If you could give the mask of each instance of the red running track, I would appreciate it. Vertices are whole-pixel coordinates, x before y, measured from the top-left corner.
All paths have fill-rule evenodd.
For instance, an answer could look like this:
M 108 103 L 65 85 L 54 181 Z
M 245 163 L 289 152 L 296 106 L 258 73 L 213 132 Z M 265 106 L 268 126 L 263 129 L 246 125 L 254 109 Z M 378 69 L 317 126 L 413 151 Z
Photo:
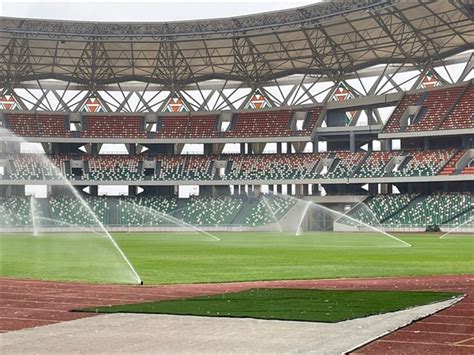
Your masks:
M 442 354 L 452 353 L 461 354 L 474 354 L 474 275 L 459 276 L 406 277 L 396 278 L 319 280 L 244 282 L 234 283 L 149 286 L 98 285 L 74 283 L 9 279 L 0 279 L 0 332 L 4 332 L 39 326 L 93 316 L 97 314 L 71 312 L 71 310 L 84 307 L 111 305 L 180 298 L 227 292 L 232 292 L 259 287 L 280 287 L 334 289 L 410 290 L 431 290 L 464 292 L 467 296 L 462 301 L 449 308 L 414 323 L 381 338 L 355 351 L 358 354 L 417 354 L 421 353 Z

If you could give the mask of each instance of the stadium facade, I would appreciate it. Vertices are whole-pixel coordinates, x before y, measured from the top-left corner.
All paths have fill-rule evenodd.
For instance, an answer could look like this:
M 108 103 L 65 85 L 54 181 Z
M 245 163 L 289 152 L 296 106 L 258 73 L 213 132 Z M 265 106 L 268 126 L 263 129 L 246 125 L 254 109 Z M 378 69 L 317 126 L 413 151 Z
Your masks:
M 261 228 L 293 215 L 295 203 L 281 196 L 290 195 L 345 211 L 355 206 L 350 214 L 361 220 L 397 230 L 423 230 L 430 225 L 472 228 L 474 177 L 474 44 L 473 5 L 468 1 L 411 2 L 366 0 L 326 2 L 292 10 L 226 19 L 163 23 L 97 23 L 1 18 L 0 88 L 1 126 L 13 134 L 3 134 L 0 162 L 2 177 L 0 182 L 5 228 L 28 228 L 31 224 L 31 202 L 25 193 L 25 185 L 47 185 L 48 197 L 37 202 L 44 215 L 53 220 L 86 224 L 65 192 L 63 180 L 38 155 L 23 152 L 17 138 L 41 144 L 48 158 L 75 187 L 82 191 L 104 224 L 123 227 L 159 227 L 164 222 L 159 218 L 145 220 L 136 205 L 167 213 L 190 224 L 218 228 Z M 98 197 L 99 185 L 128 185 L 128 197 Z M 128 154 L 100 154 L 103 144 L 125 144 Z M 199 185 L 199 197 L 178 199 L 180 186 Z M 183 154 L 189 144 L 201 146 L 203 154 Z M 274 195 L 263 201 L 262 192 Z M 325 222 L 323 228 L 331 229 L 335 225 Z

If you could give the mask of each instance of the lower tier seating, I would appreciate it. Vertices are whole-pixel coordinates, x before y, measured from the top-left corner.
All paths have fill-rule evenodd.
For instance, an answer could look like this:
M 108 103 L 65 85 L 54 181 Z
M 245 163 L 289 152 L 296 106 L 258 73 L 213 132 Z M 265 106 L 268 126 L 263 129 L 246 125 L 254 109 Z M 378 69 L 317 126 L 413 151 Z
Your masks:
M 172 219 L 168 218 L 167 215 L 171 215 L 176 210 L 177 203 L 175 198 L 157 197 L 138 197 L 134 198 L 130 197 L 121 197 L 118 204 L 117 217 L 118 225 L 131 226 L 147 226 L 170 225 L 175 224 Z
M 49 199 L 49 205 L 51 217 L 52 219 L 57 221 L 56 225 L 61 226 L 71 226 L 99 228 L 101 223 L 104 224 L 108 224 L 109 209 L 107 204 L 107 200 L 105 197 L 95 198 L 85 198 L 85 204 L 80 203 L 75 197 L 54 197 Z
M 397 194 L 393 195 L 383 194 L 371 196 L 361 203 L 355 206 L 348 214 L 351 217 L 369 225 L 379 225 L 386 219 L 406 207 L 416 196 L 416 194 Z
M 195 197 L 188 199 L 178 199 L 174 197 L 84 197 L 85 206 L 72 196 L 53 197 L 33 200 L 28 196 L 12 196 L 0 199 L 0 227 L 32 227 L 35 214 L 36 224 L 41 227 L 71 227 L 78 232 L 94 229 L 98 230 L 100 226 L 99 222 L 107 226 L 144 227 L 157 226 L 177 226 L 183 223 L 198 226 L 245 226 L 256 227 L 268 224 L 274 224 L 276 220 L 281 220 L 299 200 L 287 196 L 262 195 L 250 198 L 231 196 L 209 197 Z M 400 194 L 371 196 L 367 200 L 353 208 L 347 215 L 371 226 L 399 227 L 424 227 L 435 224 L 453 226 L 466 223 L 472 223 L 474 212 L 474 198 L 472 193 L 439 193 L 430 195 Z M 352 225 L 354 223 L 343 217 L 337 222 Z M 35 209 L 34 213 L 30 210 L 33 202 Z
M 471 194 L 441 193 L 427 196 L 422 196 L 411 202 L 408 206 L 389 218 L 383 222 L 384 225 L 397 227 L 401 227 L 409 225 L 423 226 L 434 225 L 440 225 L 449 223 L 459 215 L 466 213 L 474 207 L 474 201 Z
M 240 224 L 254 227 L 272 223 L 276 223 L 280 219 L 295 205 L 298 200 L 281 196 L 264 196 L 251 202 L 251 205 L 240 221 Z
M 186 203 L 185 207 L 176 214 L 178 218 L 189 224 L 201 226 L 204 225 L 230 225 L 237 214 L 240 210 L 243 204 L 242 200 L 238 198 L 224 197 L 201 197 L 197 198 L 192 198 Z

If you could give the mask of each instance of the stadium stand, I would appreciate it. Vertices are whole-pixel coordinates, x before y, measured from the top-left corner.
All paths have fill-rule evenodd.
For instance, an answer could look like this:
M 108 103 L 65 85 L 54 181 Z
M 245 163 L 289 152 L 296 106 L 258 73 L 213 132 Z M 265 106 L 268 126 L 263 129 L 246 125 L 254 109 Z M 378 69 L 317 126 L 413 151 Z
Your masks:
M 64 161 L 69 158 L 65 155 L 46 156 L 42 154 L 7 154 L 6 157 L 9 161 L 10 167 L 7 177 L 12 180 L 60 180 L 64 179 Z
M 171 225 L 176 224 L 166 218 L 166 214 L 172 214 L 175 210 L 177 206 L 177 200 L 174 198 L 152 196 L 148 197 L 139 197 L 135 198 L 129 197 L 120 197 L 117 210 L 118 216 L 118 224 L 125 226 L 148 226 Z
M 421 131 L 434 130 L 439 126 L 446 115 L 452 107 L 454 103 L 459 97 L 463 90 L 463 87 L 454 87 L 454 88 L 435 90 L 429 92 L 427 97 L 421 104 L 422 108 L 426 110 L 418 121 L 407 127 L 405 131 Z
M 30 206 L 30 198 L 26 196 L 11 196 L 4 199 L 0 200 L 0 210 L 2 217 L 0 222 L 2 226 L 11 227 L 24 227 L 32 224 Z
M 89 164 L 81 180 L 104 181 L 136 181 L 145 180 L 143 169 L 143 159 L 156 159 L 159 166 L 151 180 L 192 181 L 207 181 L 216 179 L 214 165 L 216 160 L 227 160 L 227 166 L 224 173 L 220 178 L 224 180 L 269 180 L 273 181 L 284 180 L 329 179 L 387 177 L 399 177 L 449 175 L 454 172 L 454 166 L 461 156 L 465 153 L 465 149 L 446 148 L 423 151 L 419 150 L 410 150 L 386 152 L 357 152 L 339 151 L 315 154 L 309 153 L 277 154 L 258 154 L 246 155 L 242 154 L 216 155 L 173 155 L 167 156 L 139 155 L 135 156 L 123 155 L 67 155 L 15 154 L 11 153 L 5 155 L 10 167 L 4 179 L 19 180 L 58 180 L 63 178 L 61 174 L 72 179 L 72 174 L 66 168 L 66 161 L 79 158 Z M 405 156 L 404 161 L 392 171 L 385 171 L 388 163 L 394 156 Z M 316 168 L 322 159 L 331 159 L 331 163 L 326 170 L 317 172 Z M 473 174 L 473 167 L 467 166 L 462 173 Z
M 275 223 L 280 219 L 296 204 L 297 200 L 286 198 L 283 196 L 276 196 L 270 195 L 268 196 L 262 196 L 261 198 L 255 199 L 251 202 L 246 214 L 241 217 L 240 224 L 254 227 L 266 224 Z
M 66 116 L 62 115 L 42 113 L 18 113 L 10 114 L 7 115 L 7 120 L 11 131 L 15 134 L 21 137 L 71 137 L 71 132 L 66 127 Z
M 446 119 L 444 120 L 439 128 L 442 129 L 455 129 L 474 128 L 474 84 L 470 84 L 466 89 L 457 103 L 454 109 L 450 113 Z
M 324 178 L 333 179 L 338 179 L 351 177 L 355 171 L 357 167 L 363 160 L 367 153 L 363 152 L 352 153 L 345 151 L 341 151 L 332 153 L 334 158 L 332 165 L 328 168 L 327 174 L 321 175 L 319 176 Z
M 87 178 L 91 180 L 127 181 L 130 180 L 140 180 L 144 177 L 139 170 L 140 158 L 135 156 L 123 156 L 101 155 L 100 156 L 90 157 L 88 158 L 89 166 L 89 172 Z
M 230 180 L 274 180 L 297 179 L 306 179 L 312 176 L 314 168 L 318 161 L 319 156 L 311 154 L 288 154 L 284 155 L 263 154 L 259 155 L 229 155 L 228 160 L 231 165 L 230 171 L 226 174 L 225 179 Z
M 473 128 L 472 116 L 474 112 L 472 102 L 473 94 L 472 84 L 468 87 L 464 86 L 458 86 L 450 88 L 445 88 L 414 94 L 407 94 L 400 102 L 385 126 L 383 133 L 389 133 L 404 131 L 409 132 L 427 131 L 438 129 L 450 129 Z M 408 126 L 402 127 L 400 121 L 408 106 L 421 106 L 421 109 Z
M 183 174 L 184 170 L 185 160 L 182 156 L 160 156 L 156 158 L 160 163 L 160 170 L 156 179 L 159 180 L 166 180 L 177 181 L 182 179 Z
M 72 226 L 97 228 L 99 224 L 95 217 L 90 212 L 87 207 L 81 204 L 75 197 L 69 196 L 58 196 L 49 199 L 49 208 L 52 219 L 57 221 L 56 226 Z M 109 210 L 107 203 L 107 199 L 104 197 L 96 197 L 94 198 L 86 198 L 86 202 L 89 206 L 99 221 L 104 224 L 108 224 Z
M 442 170 L 441 170 L 439 174 L 442 175 L 452 175 L 455 171 L 455 166 L 459 159 L 464 155 L 466 150 L 464 149 L 459 149 L 456 153 L 452 155 L 452 156 L 449 160 L 444 166 Z
M 183 157 L 184 163 L 184 167 L 183 180 L 212 180 L 213 176 L 212 169 L 213 157 L 193 155 Z
M 414 94 L 406 94 L 403 98 L 398 104 L 394 111 L 386 123 L 383 130 L 384 133 L 388 133 L 399 132 L 401 127 L 400 126 L 400 121 L 408 106 L 414 106 L 418 104 L 422 96 L 421 92 Z
M 426 196 L 421 196 L 411 202 L 408 206 L 389 218 L 382 223 L 385 225 L 398 227 L 409 226 L 419 226 L 440 225 L 448 223 L 458 216 L 465 213 L 471 209 L 473 204 L 472 198 L 472 194 L 446 193 L 440 193 Z
M 223 197 L 218 197 L 191 197 L 184 208 L 183 208 L 175 215 L 185 222 L 194 225 L 230 225 L 237 214 L 240 210 L 243 204 L 241 198 Z
M 379 152 L 372 152 L 367 159 L 363 165 L 354 173 L 353 177 L 363 178 L 364 177 L 382 177 L 385 173 L 384 169 L 387 164 L 390 160 L 394 154 L 393 152 L 383 152 L 377 151 Z
M 216 138 L 220 136 L 217 130 L 217 120 L 218 116 L 214 115 L 199 115 L 197 116 L 190 116 L 188 124 L 187 134 L 187 138 Z
M 174 197 L 153 196 L 141 197 L 85 197 L 86 202 L 103 225 L 132 227 L 175 226 L 181 225 L 180 221 L 197 226 L 248 226 L 255 227 L 274 223 L 276 219 L 280 220 L 295 205 L 298 200 L 276 195 L 259 196 L 247 199 L 241 197 L 219 196 L 198 196 L 179 200 Z M 428 195 L 411 194 L 386 194 L 372 195 L 348 212 L 348 216 L 372 226 L 382 226 L 387 228 L 414 227 L 425 227 L 431 225 L 454 225 L 470 222 L 474 213 L 474 198 L 472 193 L 437 193 Z M 39 224 L 50 227 L 79 227 L 98 229 L 99 225 L 88 209 L 71 196 L 59 196 L 46 199 L 35 199 L 37 214 L 51 219 Z M 1 227 L 25 227 L 32 226 L 30 196 L 11 196 L 0 199 Z M 336 222 L 352 225 L 359 224 L 343 217 Z
M 157 127 L 156 138 L 187 138 L 187 132 L 189 119 L 188 116 L 171 116 L 169 117 L 159 117 Z
M 406 158 L 407 162 L 403 164 L 398 171 L 394 171 L 390 174 L 393 176 L 429 176 L 436 175 L 440 170 L 453 156 L 455 152 L 455 149 L 444 149 L 442 150 L 425 151 L 415 152 L 409 152 Z
M 400 211 L 408 205 L 417 195 L 415 194 L 396 194 L 392 195 L 386 194 L 382 194 L 378 195 L 374 195 L 367 198 L 364 202 L 357 205 L 348 213 L 348 215 L 358 220 L 370 225 L 379 225 L 386 219 Z M 350 220 L 344 220 L 345 224 Z
M 135 116 L 91 116 L 85 116 L 85 128 L 81 132 L 81 137 L 88 138 L 145 138 L 145 133 L 143 129 L 143 118 Z
M 293 132 L 290 128 L 290 123 L 293 113 L 291 110 L 280 110 L 278 111 L 249 112 L 239 113 L 234 115 L 235 122 L 233 127 L 225 133 L 225 137 L 246 137 L 291 136 Z

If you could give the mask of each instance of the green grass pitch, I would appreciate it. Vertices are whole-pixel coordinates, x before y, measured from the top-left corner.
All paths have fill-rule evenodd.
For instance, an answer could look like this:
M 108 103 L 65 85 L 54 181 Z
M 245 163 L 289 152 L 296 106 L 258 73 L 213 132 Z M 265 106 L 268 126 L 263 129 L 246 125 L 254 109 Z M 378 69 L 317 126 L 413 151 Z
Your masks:
M 442 301 L 458 296 L 459 294 L 448 292 L 369 291 L 343 291 L 296 289 L 253 289 L 240 292 L 175 300 L 166 300 L 162 301 L 104 307 L 87 308 L 80 311 L 107 313 L 135 313 L 188 315 L 218 317 L 229 317 L 324 322 L 336 322 L 390 312 Z
M 439 235 L 429 234 L 397 234 L 399 238 L 412 244 L 412 248 L 402 247 L 390 238 L 380 235 L 357 233 L 309 233 L 298 237 L 277 233 L 214 233 L 222 240 L 218 242 L 202 234 L 184 233 L 113 233 L 114 237 L 146 284 L 157 284 L 289 279 L 306 279 L 352 277 L 375 277 L 448 274 L 474 274 L 474 238 L 470 236 L 454 236 L 439 240 Z M 7 277 L 113 283 L 126 283 L 134 281 L 127 266 L 105 237 L 91 233 L 62 235 L 58 234 L 49 234 L 37 237 L 24 234 L 4 234 L 0 235 L 0 276 Z

